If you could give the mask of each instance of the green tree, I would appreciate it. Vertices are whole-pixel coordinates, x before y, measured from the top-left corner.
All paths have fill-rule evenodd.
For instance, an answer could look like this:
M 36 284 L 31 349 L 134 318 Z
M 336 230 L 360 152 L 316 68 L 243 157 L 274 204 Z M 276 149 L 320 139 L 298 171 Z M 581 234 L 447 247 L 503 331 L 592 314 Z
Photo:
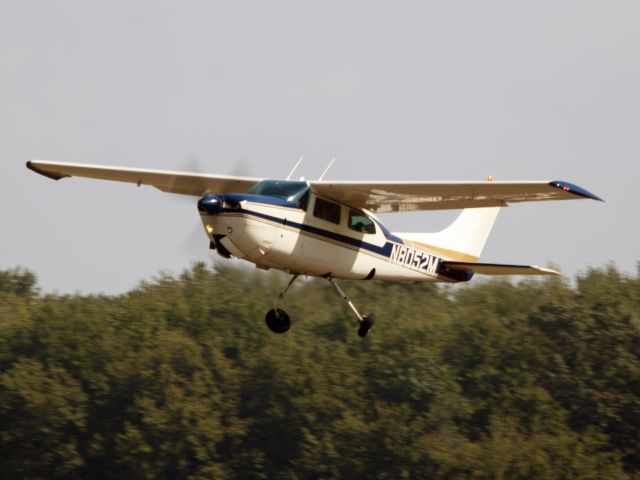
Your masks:
M 627 479 L 640 477 L 640 307 L 640 278 L 621 274 L 613 266 L 589 270 L 573 284 L 560 280 L 514 282 L 497 279 L 457 287 L 379 282 L 344 282 L 344 287 L 363 311 L 377 311 L 378 321 L 366 339 L 357 338 L 354 318 L 324 280 L 298 281 L 287 297 L 285 305 L 295 322 L 287 334 L 274 336 L 264 325 L 264 314 L 287 281 L 287 276 L 226 266 L 195 265 L 176 277 L 162 273 L 122 296 L 40 295 L 33 274 L 20 268 L 0 272 L 0 478 L 65 478 L 310 479 L 349 478 L 512 479 Z

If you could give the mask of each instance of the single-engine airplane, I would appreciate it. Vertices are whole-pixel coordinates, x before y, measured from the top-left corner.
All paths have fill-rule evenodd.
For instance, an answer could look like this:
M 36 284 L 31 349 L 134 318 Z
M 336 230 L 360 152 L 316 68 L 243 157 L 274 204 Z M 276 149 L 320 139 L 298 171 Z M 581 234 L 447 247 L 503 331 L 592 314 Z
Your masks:
M 300 275 L 322 277 L 330 282 L 354 313 L 358 321 L 358 335 L 364 338 L 376 319 L 373 313 L 362 315 L 335 280 L 346 279 L 457 283 L 469 281 L 475 274 L 492 275 L 559 275 L 556 271 L 535 266 L 480 263 L 479 258 L 500 208 L 512 203 L 531 201 L 585 199 L 603 200 L 584 189 L 564 181 L 391 182 L 300 180 L 282 180 L 43 161 L 35 160 L 26 163 L 29 169 L 52 179 L 76 176 L 154 186 L 161 191 L 198 197 L 197 206 L 211 248 L 225 258 L 234 257 L 248 261 L 263 269 L 278 269 L 293 276 L 266 315 L 266 325 L 277 334 L 290 330 L 290 316 L 279 306 L 293 283 Z M 463 209 L 451 226 L 437 233 L 391 233 L 374 214 L 401 211 Z

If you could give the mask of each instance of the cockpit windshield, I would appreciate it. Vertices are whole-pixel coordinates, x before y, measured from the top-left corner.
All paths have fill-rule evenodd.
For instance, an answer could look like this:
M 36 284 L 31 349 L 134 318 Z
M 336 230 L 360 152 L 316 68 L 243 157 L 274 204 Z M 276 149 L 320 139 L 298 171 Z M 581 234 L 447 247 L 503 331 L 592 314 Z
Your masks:
M 308 198 L 308 192 L 309 188 L 306 182 L 302 181 L 274 180 L 263 180 L 252 187 L 246 192 L 249 194 L 260 195 L 279 198 L 294 203 L 300 208 L 305 208 Z

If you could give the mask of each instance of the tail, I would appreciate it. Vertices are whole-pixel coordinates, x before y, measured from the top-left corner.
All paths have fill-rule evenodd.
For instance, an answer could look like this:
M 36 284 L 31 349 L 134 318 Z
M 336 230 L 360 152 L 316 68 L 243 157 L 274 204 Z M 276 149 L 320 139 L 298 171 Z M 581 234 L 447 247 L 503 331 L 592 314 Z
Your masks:
M 477 262 L 485 245 L 499 211 L 501 207 L 490 207 L 488 208 L 472 208 L 464 209 L 455 221 L 442 231 L 435 233 L 402 233 L 396 234 L 403 239 L 417 243 L 452 260 Z

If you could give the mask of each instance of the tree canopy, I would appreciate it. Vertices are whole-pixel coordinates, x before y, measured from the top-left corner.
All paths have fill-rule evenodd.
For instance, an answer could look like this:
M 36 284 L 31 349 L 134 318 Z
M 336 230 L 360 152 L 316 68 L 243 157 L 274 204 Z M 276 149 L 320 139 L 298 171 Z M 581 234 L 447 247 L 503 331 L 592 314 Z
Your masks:
M 343 282 L 343 287 L 363 311 L 375 310 L 379 320 L 366 339 L 358 338 L 352 316 L 325 281 L 312 280 L 293 285 L 284 306 L 294 319 L 292 329 L 284 335 L 273 335 L 264 324 L 264 314 L 288 279 L 283 275 L 199 263 L 177 277 L 162 275 L 120 296 L 40 294 L 34 273 L 20 269 L 0 271 L 0 479 L 47 478 L 330 479 L 334 478 L 525 479 L 640 479 L 640 277 L 620 274 L 613 266 L 588 270 L 571 284 L 561 279 L 513 282 L 505 280 L 477 281 L 461 287 L 378 282 Z

